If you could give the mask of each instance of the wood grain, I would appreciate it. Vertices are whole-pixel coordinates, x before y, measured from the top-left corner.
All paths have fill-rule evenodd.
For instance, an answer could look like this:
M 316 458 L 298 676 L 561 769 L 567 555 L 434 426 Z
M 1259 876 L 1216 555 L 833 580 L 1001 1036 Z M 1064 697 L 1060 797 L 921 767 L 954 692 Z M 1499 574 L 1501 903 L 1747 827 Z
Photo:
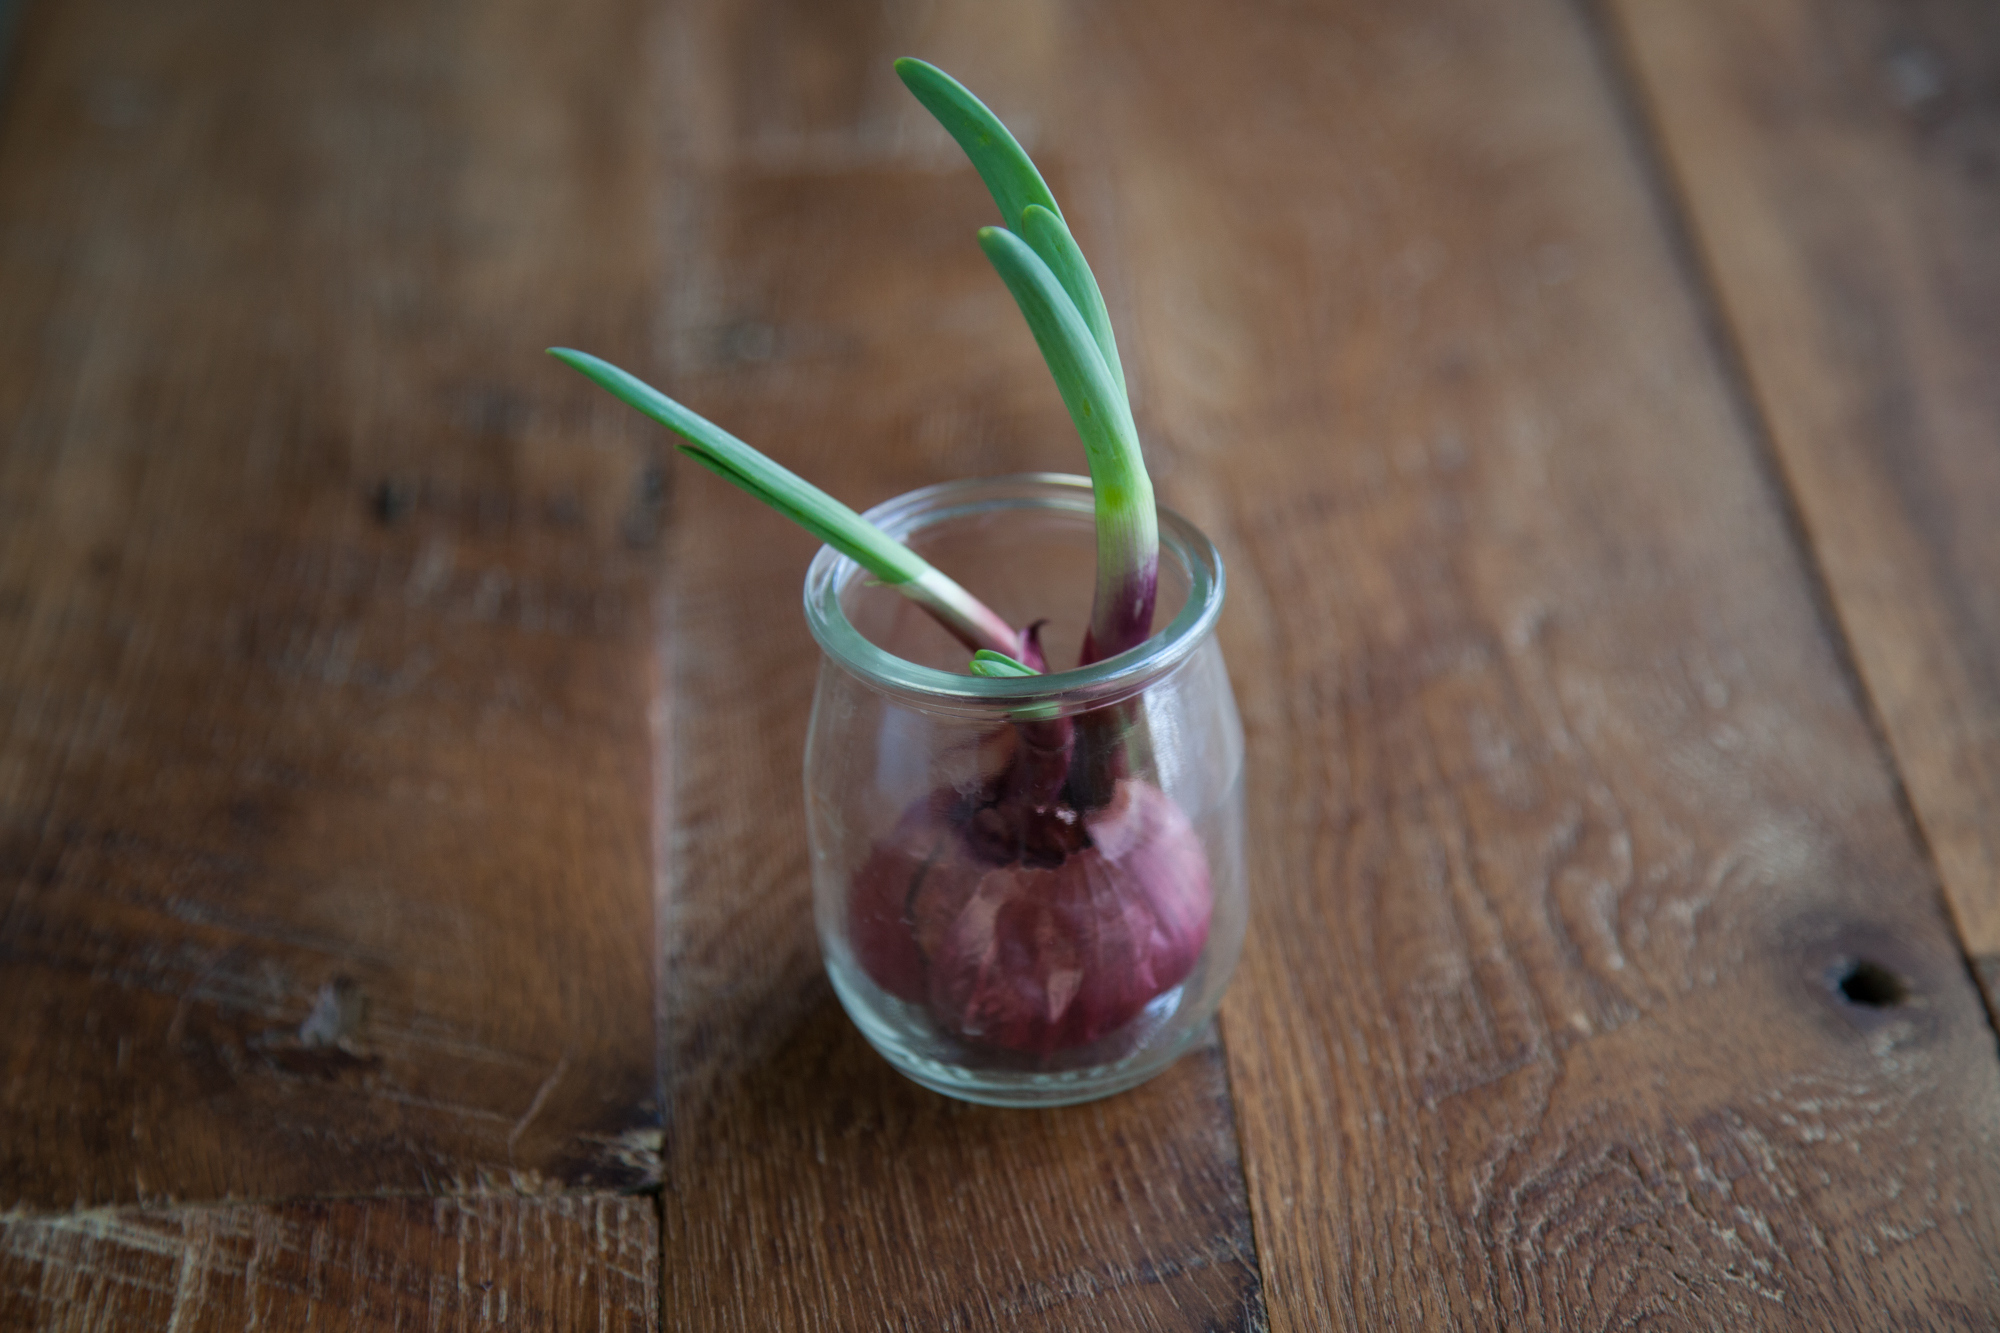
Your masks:
M 1612 6 L 1754 391 L 1939 868 L 1962 934 L 2000 1013 L 2000 523 L 2000 199 L 2000 15 L 1989 5 L 1938 0 L 1892 6 L 1860 0 L 1802 0 L 1754 5 L 1688 1 Z
M 651 278 L 646 115 L 616 90 L 636 70 L 641 8 L 616 0 L 561 12 L 515 3 L 170 6 L 87 0 L 31 9 L 0 138 L 0 730 L 0 1209 L 333 1193 L 640 1184 L 654 1175 L 658 1119 L 652 1006 L 650 804 L 654 504 L 625 418 L 538 353 L 550 341 L 628 352 L 644 334 Z
M 1030 1115 L 957 1106 L 903 1081 L 858 1037 L 824 980 L 812 931 L 799 773 L 817 654 L 797 605 L 812 540 L 682 461 L 670 470 L 672 845 L 665 994 L 671 1112 L 664 1192 L 668 1326 L 722 1329 L 1247 1329 L 1261 1326 L 1261 1299 L 1221 1060 L 1213 1051 L 1188 1059 L 1150 1087 L 1103 1105 Z M 1017 311 L 974 240 L 994 211 L 974 173 L 893 77 L 891 58 L 913 52 L 938 60 L 982 90 L 1026 133 L 1067 201 L 1063 153 L 1032 129 L 1061 110 L 1063 28 L 1055 6 L 1010 7 L 1002 24 L 973 4 L 915 10 L 774 3 L 684 6 L 675 33 L 676 200 L 666 382 L 669 390 L 852 504 L 864 506 L 916 486 L 960 476 L 1081 467 L 1082 453 Z
M 671 1155 L 663 1203 L 666 1326 L 724 1330 L 1250 1330 L 1264 1327 L 1257 1266 L 1219 1049 L 1200 1048 L 1150 1084 L 1109 1101 L 1052 1111 L 1009 1112 L 951 1102 L 907 1082 L 868 1047 L 824 986 L 807 1020 L 723 1102 L 729 1114 L 698 1120 L 699 1146 Z
M 255 1329 L 421 1330 L 426 1333 L 495 1328 L 657 1330 L 657 1219 L 651 1201 L 584 1196 L 561 1199 L 327 1201 L 150 1210 L 99 1210 L 60 1217 L 0 1220 L 0 1327 L 42 1333 L 69 1333 L 154 1328 L 181 1331 Z
M 1253 1329 L 1989 1329 L 2000 1306 L 2000 1061 L 1937 888 L 1940 869 L 1976 953 L 1993 862 L 1990 462 L 1990 14 L 1940 0 L 1884 15 L 1859 0 L 1618 8 L 1785 471 L 1773 476 L 1737 397 L 1585 14 L 1563 0 L 1019 5 L 597 0 L 556 10 L 505 0 L 291 7 L 81 0 L 29 10 L 0 128 L 0 1163 L 0 1326 Z M 627 362 L 857 505 L 948 476 L 1076 466 L 1078 448 L 1025 329 L 971 240 L 991 206 L 887 68 L 910 51 L 962 73 L 1030 140 L 1107 286 L 1161 494 L 1224 544 L 1233 587 L 1224 633 L 1251 736 L 1254 923 L 1220 1040 L 1120 1099 L 1032 1115 L 953 1105 L 900 1080 L 839 1013 L 812 944 L 797 771 L 815 653 L 796 606 L 810 541 L 702 473 L 535 349 L 566 341 Z M 99 1209 L 106 1202 L 498 1189 L 556 1197 L 384 1198 Z M 1882 752 L 1812 580 L 1819 562 L 1903 772 Z M 660 1204 L 559 1191 L 644 1185 L 660 1173 L 660 1064 L 669 1118 Z M 1904 775 L 1937 863 L 1902 812 Z
M 1565 5 L 1424 2 L 1400 6 L 1115 4 L 1100 7 L 1078 53 L 1116 222 L 1145 434 L 1170 463 L 1165 494 L 1220 535 L 1234 572 L 1225 638 L 1250 733 L 1254 924 L 1222 1024 L 1273 1329 L 1986 1328 L 2000 1305 L 2000 1080 L 1992 1035 L 1913 833 L 1726 379 L 1580 15 Z

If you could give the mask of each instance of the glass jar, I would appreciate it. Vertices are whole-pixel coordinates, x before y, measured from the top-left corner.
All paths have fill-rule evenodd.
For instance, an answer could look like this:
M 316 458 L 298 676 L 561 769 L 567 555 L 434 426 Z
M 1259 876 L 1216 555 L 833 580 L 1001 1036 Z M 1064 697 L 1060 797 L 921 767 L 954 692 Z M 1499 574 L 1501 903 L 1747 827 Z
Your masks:
M 1157 632 L 1137 648 L 1086 668 L 999 680 L 966 674 L 969 653 L 916 606 L 829 548 L 820 550 L 805 579 L 806 617 L 823 651 L 806 754 L 805 780 L 816 920 L 827 968 L 845 1008 L 869 1041 L 910 1079 L 953 1097 L 1002 1106 L 1052 1106 L 1112 1095 L 1159 1073 L 1196 1039 L 1216 1008 L 1240 951 L 1245 925 L 1241 725 L 1214 631 L 1225 587 L 1216 548 L 1184 518 L 1162 509 Z M 1019 628 L 1039 622 L 1051 665 L 1077 660 L 1095 581 L 1095 519 L 1088 479 L 1038 474 L 938 484 L 883 503 L 868 515 Z

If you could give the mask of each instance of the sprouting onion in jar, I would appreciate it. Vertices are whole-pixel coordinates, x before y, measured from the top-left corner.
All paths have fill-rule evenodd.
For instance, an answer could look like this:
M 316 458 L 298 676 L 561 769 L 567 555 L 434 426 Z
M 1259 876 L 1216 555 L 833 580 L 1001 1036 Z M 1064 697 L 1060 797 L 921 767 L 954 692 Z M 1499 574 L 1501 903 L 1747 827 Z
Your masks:
M 1129 775 L 1124 753 L 1142 728 L 1136 700 L 1066 717 L 1023 710 L 1008 723 L 1007 758 L 995 775 L 971 792 L 944 786 L 912 804 L 854 872 L 847 906 L 857 960 L 876 986 L 925 1009 L 942 1029 L 961 1039 L 1039 1056 L 1090 1043 L 1116 1031 L 1191 972 L 1207 939 L 1213 905 L 1207 856 L 1185 813 L 1154 784 Z M 895 67 L 906 85 L 963 147 L 1000 208 L 1003 226 L 981 228 L 978 241 L 1025 316 L 1084 445 L 1093 486 L 1097 550 L 1096 585 L 1079 667 L 1139 646 L 1151 633 L 1157 590 L 1159 521 L 1102 292 L 1037 168 L 999 119 L 949 75 L 919 60 L 903 59 Z M 552 353 L 682 437 L 681 450 L 798 523 L 916 603 L 973 653 L 968 670 L 986 676 L 1036 675 L 1048 669 L 1036 624 L 1018 630 L 943 573 L 851 509 L 633 376 L 583 352 L 553 348 Z

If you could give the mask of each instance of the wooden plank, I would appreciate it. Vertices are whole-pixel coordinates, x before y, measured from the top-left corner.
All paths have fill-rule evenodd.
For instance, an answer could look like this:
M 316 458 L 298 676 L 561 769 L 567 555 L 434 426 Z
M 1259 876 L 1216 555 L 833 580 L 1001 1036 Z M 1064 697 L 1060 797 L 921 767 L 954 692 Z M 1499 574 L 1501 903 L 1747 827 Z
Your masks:
M 598 1196 L 555 1199 L 390 1199 L 145 1210 L 101 1210 L 62 1217 L 0 1220 L 0 1326 L 48 1333 L 138 1329 L 303 1331 L 308 1329 L 457 1331 L 493 1328 L 657 1330 L 657 1219 L 652 1201 Z
M 826 989 L 811 1013 L 753 1074 L 730 1085 L 723 1114 L 694 1121 L 689 1148 L 671 1155 L 663 1201 L 666 1326 L 726 1330 L 1252 1330 L 1264 1327 L 1257 1266 L 1219 1049 L 1203 1047 L 1142 1088 L 1105 1102 L 1051 1111 L 1009 1112 L 951 1102 L 904 1080 L 867 1046 Z
M 9 85 L 9 75 L 13 64 L 14 36 L 19 20 L 20 0 L 0 0 L 0 114 L 4 114 L 4 101 Z
M 525 3 L 154 6 L 90 0 L 32 8 L 0 137 L 0 701 L 0 1208 L 334 1193 L 640 1184 L 651 1177 L 658 1130 L 652 988 L 649 705 L 653 689 L 649 495 L 624 417 L 538 354 L 551 341 L 629 350 L 643 339 L 650 286 L 647 115 L 618 88 L 638 74 L 642 7 L 619 0 L 559 12 Z
M 666 987 L 671 1110 L 664 1196 L 668 1326 L 720 1329 L 1248 1329 L 1260 1325 L 1260 1297 L 1222 1065 L 1213 1052 L 1189 1058 L 1154 1085 L 1106 1104 L 1032 1115 L 960 1107 L 906 1083 L 868 1049 L 839 1010 L 821 973 L 809 904 L 799 767 L 817 655 L 797 606 L 812 540 L 682 461 L 671 474 L 673 861 Z M 893 76 L 890 58 L 916 51 L 960 73 L 1025 130 L 1061 114 L 1060 30 L 1054 6 L 1009 7 L 1004 20 L 971 3 L 914 11 L 801 4 L 684 6 L 675 38 L 678 146 L 667 382 L 676 394 L 857 506 L 948 477 L 1081 467 L 1081 451 L 1024 326 L 974 240 L 994 211 L 976 177 Z M 1059 138 L 1043 134 L 1034 146 L 1090 246 L 1089 188 L 1072 188 Z
M 1683 276 L 1581 15 L 1562 3 L 1216 6 L 1136 1 L 1097 6 L 1076 55 L 1111 192 L 1147 437 L 1171 462 L 1168 495 L 1222 536 L 1234 572 L 1226 641 L 1250 733 L 1254 924 L 1223 1024 L 1272 1329 L 1986 1327 L 2000 1302 L 2000 1076 L 1990 1029 L 1879 750 Z
M 1801 0 L 1755 5 L 1687 1 L 1612 5 L 1758 401 L 1938 866 L 1962 935 L 2000 1013 L 2000 577 L 2000 371 L 2000 167 L 1990 90 L 2000 75 L 2000 12 L 1971 0 L 1889 5 L 1859 0 Z

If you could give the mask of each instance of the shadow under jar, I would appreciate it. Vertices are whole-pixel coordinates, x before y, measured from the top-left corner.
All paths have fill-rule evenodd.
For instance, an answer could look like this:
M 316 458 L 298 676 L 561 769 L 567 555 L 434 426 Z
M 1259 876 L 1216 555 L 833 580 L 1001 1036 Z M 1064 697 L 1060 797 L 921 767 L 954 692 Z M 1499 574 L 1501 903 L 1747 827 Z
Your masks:
M 823 652 L 804 767 L 817 927 L 830 977 L 847 1011 L 871 1044 L 910 1079 L 953 1097 L 1002 1106 L 1054 1106 L 1112 1095 L 1159 1073 L 1196 1040 L 1216 1008 L 1241 949 L 1244 925 L 1242 730 L 1214 630 L 1225 586 L 1215 547 L 1186 519 L 1162 509 L 1156 633 L 1137 648 L 1082 669 L 1004 680 L 963 674 L 968 652 L 915 605 L 830 549 L 821 549 L 806 575 L 805 614 Z M 1040 623 L 1051 665 L 1077 660 L 1095 583 L 1095 523 L 1091 485 L 1084 477 L 1040 474 L 944 483 L 890 500 L 867 514 L 1018 627 Z

